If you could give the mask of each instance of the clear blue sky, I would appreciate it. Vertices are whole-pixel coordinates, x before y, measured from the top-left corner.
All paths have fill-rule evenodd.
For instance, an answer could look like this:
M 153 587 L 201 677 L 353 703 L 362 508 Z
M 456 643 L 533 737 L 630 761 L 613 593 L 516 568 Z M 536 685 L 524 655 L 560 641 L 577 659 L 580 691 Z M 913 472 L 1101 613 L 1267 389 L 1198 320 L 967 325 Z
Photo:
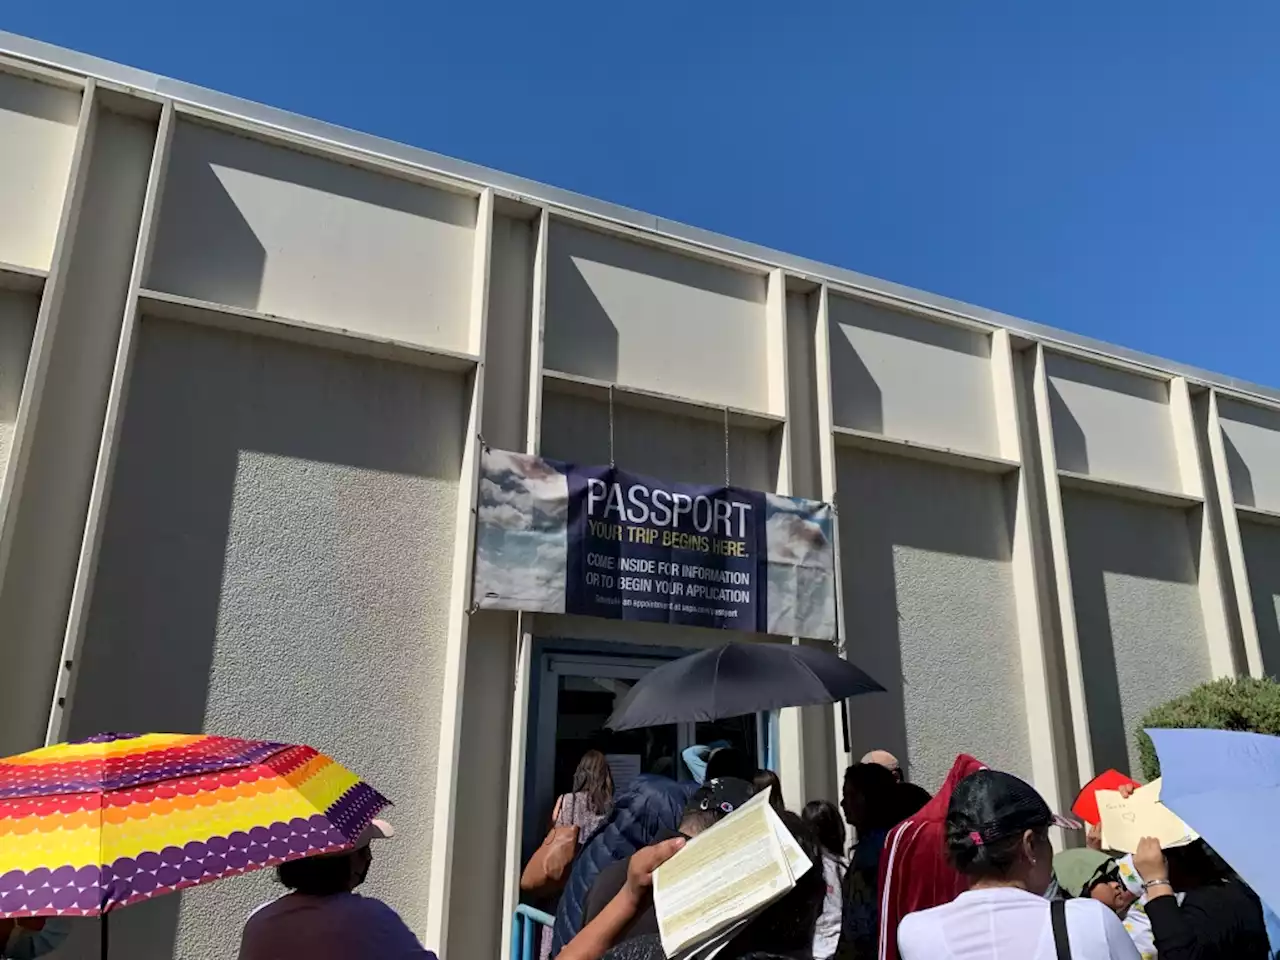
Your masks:
M 1280 385 L 1280 54 L 1280 4 L 1273 0 L 1046 3 L 950 0 L 765 3 L 754 0 L 646 0 L 640 3 L 399 0 L 230 0 L 192 5 L 156 0 L 63 0 L 58 4 L 10 3 L 0 13 L 0 27 L 750 240 L 1259 382 Z

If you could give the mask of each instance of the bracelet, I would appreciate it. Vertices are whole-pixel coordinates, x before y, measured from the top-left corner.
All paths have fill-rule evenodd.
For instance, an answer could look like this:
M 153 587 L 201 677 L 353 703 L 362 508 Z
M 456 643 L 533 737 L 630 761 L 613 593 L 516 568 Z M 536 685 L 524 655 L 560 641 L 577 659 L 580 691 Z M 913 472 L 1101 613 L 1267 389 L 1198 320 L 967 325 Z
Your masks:
M 1172 886 L 1170 882 L 1167 878 L 1159 878 L 1148 881 L 1144 881 L 1142 884 L 1143 889 L 1146 890 L 1154 886 Z

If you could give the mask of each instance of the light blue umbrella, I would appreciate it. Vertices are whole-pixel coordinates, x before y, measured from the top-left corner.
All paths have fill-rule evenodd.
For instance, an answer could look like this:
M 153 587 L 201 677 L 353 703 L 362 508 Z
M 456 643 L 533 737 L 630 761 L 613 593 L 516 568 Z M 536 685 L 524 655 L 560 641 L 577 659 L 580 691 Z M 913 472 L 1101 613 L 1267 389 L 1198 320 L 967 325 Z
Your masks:
M 1160 800 L 1206 840 L 1268 905 L 1280 905 L 1280 737 L 1244 732 L 1197 729 L 1151 729 L 1146 731 L 1156 747 L 1163 779 Z

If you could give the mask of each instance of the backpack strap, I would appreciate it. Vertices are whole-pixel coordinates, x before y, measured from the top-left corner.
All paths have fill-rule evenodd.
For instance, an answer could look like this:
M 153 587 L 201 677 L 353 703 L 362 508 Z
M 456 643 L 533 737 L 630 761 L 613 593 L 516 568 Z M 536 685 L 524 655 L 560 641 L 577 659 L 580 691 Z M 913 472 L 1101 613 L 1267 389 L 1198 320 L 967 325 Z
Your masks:
M 1071 960 L 1072 955 L 1069 940 L 1066 918 L 1066 900 L 1056 900 L 1051 902 L 1051 920 L 1055 944 L 1057 960 Z

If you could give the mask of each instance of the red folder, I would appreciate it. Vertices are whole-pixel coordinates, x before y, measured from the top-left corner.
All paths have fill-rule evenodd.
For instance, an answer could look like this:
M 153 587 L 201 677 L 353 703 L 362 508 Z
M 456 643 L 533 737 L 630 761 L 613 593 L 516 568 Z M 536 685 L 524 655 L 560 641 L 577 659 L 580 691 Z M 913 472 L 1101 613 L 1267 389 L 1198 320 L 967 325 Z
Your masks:
M 1072 811 L 1082 820 L 1094 826 L 1100 822 L 1100 815 L 1096 793 L 1100 790 L 1117 790 L 1124 785 L 1139 786 L 1138 782 L 1114 769 L 1110 769 L 1095 777 L 1083 787 L 1072 806 Z

